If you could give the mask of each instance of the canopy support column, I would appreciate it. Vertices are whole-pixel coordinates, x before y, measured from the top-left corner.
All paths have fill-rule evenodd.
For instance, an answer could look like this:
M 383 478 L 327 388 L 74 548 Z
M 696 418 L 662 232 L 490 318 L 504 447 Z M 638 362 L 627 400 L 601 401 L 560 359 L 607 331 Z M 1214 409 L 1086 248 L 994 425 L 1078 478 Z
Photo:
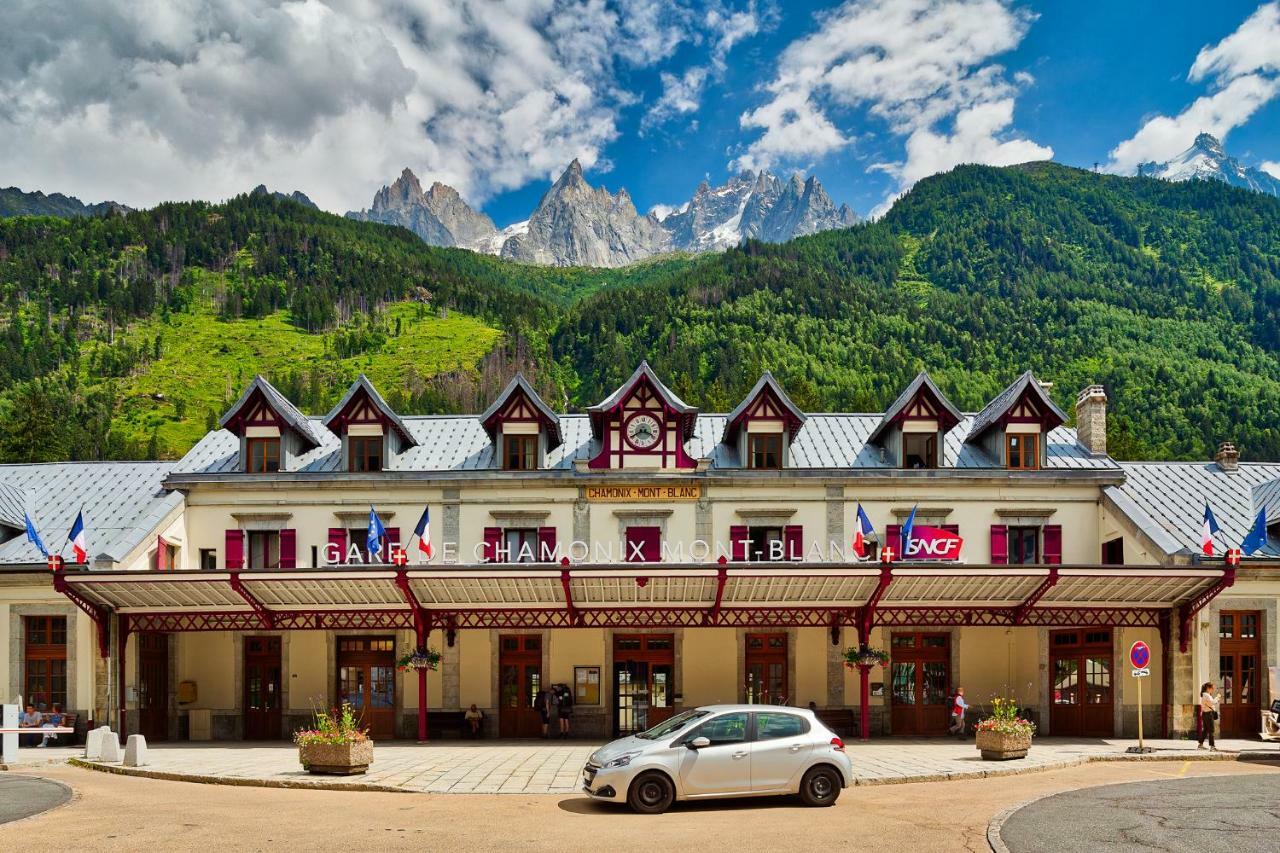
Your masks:
M 1170 647 L 1170 614 L 1168 610 L 1161 614 L 1159 624 L 1159 633 L 1161 644 L 1161 678 L 1162 684 L 1161 697 L 1161 738 L 1167 739 L 1169 735 L 1170 719 L 1170 701 L 1172 662 L 1172 651 Z
M 855 624 L 860 650 L 866 649 L 875 623 L 876 608 L 892 580 L 892 564 L 884 563 L 881 567 L 879 579 L 876 588 L 863 606 L 858 609 Z M 871 666 L 859 663 L 860 727 L 860 740 L 869 742 L 870 736 L 869 707 L 869 674 Z
M 1196 614 L 1214 598 L 1226 589 L 1234 585 L 1236 570 L 1234 566 L 1227 566 L 1221 579 L 1211 587 L 1180 607 L 1180 623 L 1179 652 L 1184 653 L 1188 652 L 1192 621 Z
M 574 604 L 571 587 L 570 573 L 568 568 L 563 568 L 560 573 L 560 579 L 565 600 L 566 611 L 568 620 L 570 626 L 574 626 L 580 623 L 577 611 Z
M 117 683 L 118 705 L 118 721 L 119 737 L 122 742 L 127 741 L 126 672 L 126 654 L 128 637 L 130 632 L 129 614 L 117 614 L 116 618 L 117 648 Z
M 397 587 L 411 609 L 417 649 L 425 651 L 427 647 L 430 629 L 430 622 L 409 583 L 406 569 L 402 567 L 397 570 L 395 581 Z M 417 742 L 422 743 L 428 742 L 427 707 L 427 670 L 420 667 L 417 671 L 418 685 Z

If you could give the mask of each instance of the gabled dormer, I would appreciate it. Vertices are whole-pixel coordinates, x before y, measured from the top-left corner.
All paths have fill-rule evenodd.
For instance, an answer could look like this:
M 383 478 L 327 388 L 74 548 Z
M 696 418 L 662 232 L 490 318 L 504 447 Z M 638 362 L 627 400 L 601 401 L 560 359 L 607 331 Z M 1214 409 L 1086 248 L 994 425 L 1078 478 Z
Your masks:
M 480 417 L 481 423 L 493 442 L 495 449 L 495 467 L 507 470 L 534 470 L 544 468 L 547 453 L 562 443 L 562 435 L 558 416 L 545 403 L 522 374 L 516 374 L 491 405 Z
M 941 467 L 945 435 L 960 422 L 963 416 L 938 388 L 925 371 L 921 372 L 886 410 L 881 420 L 869 437 L 868 442 L 879 445 L 885 452 L 885 460 L 894 467 L 913 469 L 928 469 Z
M 1030 371 L 1026 371 L 975 416 L 965 442 L 979 445 L 999 466 L 1012 470 L 1037 470 L 1047 465 L 1047 437 L 1049 432 L 1066 421 L 1066 415 L 1052 400 L 1045 389 Z
M 321 441 L 315 425 L 265 379 L 259 374 L 221 420 L 219 425 L 240 438 L 240 470 L 249 473 L 267 473 L 293 470 L 298 457 L 320 445 Z
M 418 443 L 402 420 L 391 408 L 364 374 L 360 374 L 344 396 L 323 420 L 323 425 L 341 438 L 341 452 L 344 469 L 350 472 L 376 472 L 394 467 L 395 458 Z
M 6 542 L 21 535 L 25 535 L 25 526 L 27 498 L 23 490 L 5 483 L 0 482 L 0 543 Z
M 642 362 L 628 380 L 604 400 L 588 409 L 593 435 L 600 449 L 588 464 L 591 469 L 658 469 L 691 470 L 698 464 L 684 450 L 684 442 L 693 436 L 698 409 L 686 404 L 660 381 L 646 362 Z
M 765 372 L 745 398 L 727 417 L 721 443 L 735 447 L 743 468 L 756 469 L 781 469 L 789 466 L 791 442 L 807 418 L 792 401 L 770 372 Z

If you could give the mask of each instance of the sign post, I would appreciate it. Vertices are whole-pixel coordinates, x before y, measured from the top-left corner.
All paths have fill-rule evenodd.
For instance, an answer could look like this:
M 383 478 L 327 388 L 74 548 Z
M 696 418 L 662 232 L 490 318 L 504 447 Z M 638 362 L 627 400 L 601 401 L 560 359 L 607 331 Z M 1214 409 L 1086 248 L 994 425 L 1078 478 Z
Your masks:
M 1143 721 L 1142 680 L 1150 675 L 1149 665 L 1151 660 L 1150 647 L 1144 641 L 1135 641 L 1130 648 L 1129 657 L 1133 667 L 1132 676 L 1137 679 L 1138 717 L 1138 746 L 1134 748 L 1128 748 L 1127 752 L 1140 754 L 1155 751 L 1145 747 L 1143 733 Z

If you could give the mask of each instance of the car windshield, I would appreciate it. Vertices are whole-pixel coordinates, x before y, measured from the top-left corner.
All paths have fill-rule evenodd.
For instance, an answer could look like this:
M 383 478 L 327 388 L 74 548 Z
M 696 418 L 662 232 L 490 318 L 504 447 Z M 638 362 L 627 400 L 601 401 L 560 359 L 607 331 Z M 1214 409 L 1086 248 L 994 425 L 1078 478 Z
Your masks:
M 657 740 L 679 731 L 685 727 L 691 722 L 706 716 L 711 712 L 698 709 L 692 709 L 681 713 L 643 732 L 636 734 L 637 738 Z

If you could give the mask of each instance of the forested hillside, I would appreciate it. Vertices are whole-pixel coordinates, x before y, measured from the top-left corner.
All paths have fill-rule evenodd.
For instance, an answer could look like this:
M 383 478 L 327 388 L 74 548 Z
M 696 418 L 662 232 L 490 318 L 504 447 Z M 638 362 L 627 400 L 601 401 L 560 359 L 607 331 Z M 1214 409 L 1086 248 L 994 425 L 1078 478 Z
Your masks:
M 409 412 L 477 410 L 515 368 L 529 371 L 556 406 L 595 403 L 646 357 L 679 393 L 707 410 L 731 408 L 766 367 L 779 376 L 803 408 L 879 410 L 923 367 L 962 408 L 977 409 L 1027 366 L 1054 383 L 1053 394 L 1069 412 L 1077 389 L 1096 380 L 1110 392 L 1112 451 L 1129 458 L 1207 458 L 1217 440 L 1234 439 L 1249 459 L 1280 458 L 1280 200 L 1210 182 L 1171 183 L 1094 174 L 1049 164 L 1009 168 L 965 167 L 921 182 L 880 221 L 776 245 L 753 243 L 721 255 L 662 259 L 617 270 L 550 269 L 512 264 L 463 251 L 428 247 L 405 230 L 341 219 L 259 192 L 220 205 L 189 203 L 100 218 L 0 220 L 0 336 L 0 455 L 7 459 L 178 454 L 252 371 L 263 370 L 310 412 L 327 408 L 357 371 L 368 371 L 395 406 Z

